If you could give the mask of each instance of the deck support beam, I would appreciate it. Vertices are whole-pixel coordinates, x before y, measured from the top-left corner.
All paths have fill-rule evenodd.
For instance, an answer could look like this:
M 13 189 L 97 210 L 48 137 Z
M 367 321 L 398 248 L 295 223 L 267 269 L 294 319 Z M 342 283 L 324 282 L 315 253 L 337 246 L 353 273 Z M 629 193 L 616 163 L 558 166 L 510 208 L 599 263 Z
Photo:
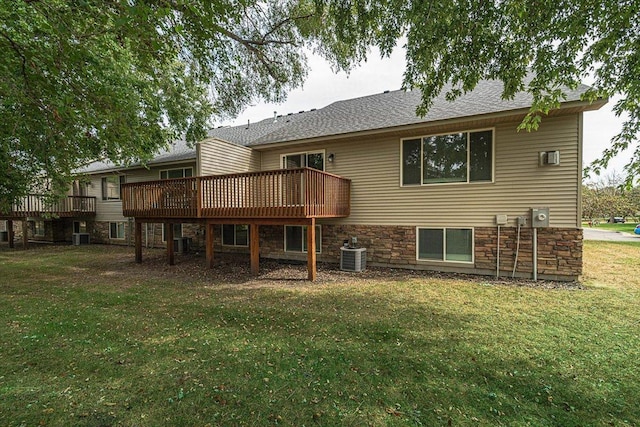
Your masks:
M 7 220 L 7 222 L 8 240 L 9 248 L 14 248 L 14 238 L 13 221 L 11 220 Z
M 135 263 L 142 263 L 142 223 L 139 221 L 135 221 L 135 228 L 134 232 L 135 238 Z
M 214 266 L 214 234 L 215 226 L 212 222 L 207 222 L 205 231 L 206 243 L 206 259 L 207 267 L 211 270 Z
M 165 223 L 165 236 L 167 247 L 167 257 L 169 265 L 175 265 L 174 242 L 173 223 L 167 222 L 169 223 Z
M 311 218 L 310 222 L 307 226 L 307 258 L 308 280 L 311 281 L 315 281 L 317 276 L 316 259 L 316 233 L 315 227 L 316 223 L 315 218 Z
M 28 222 L 26 218 L 22 221 L 23 245 L 23 248 L 26 249 L 28 248 Z
M 250 256 L 251 272 L 254 276 L 259 274 L 259 225 L 255 223 L 251 223 L 249 232 L 250 240 Z

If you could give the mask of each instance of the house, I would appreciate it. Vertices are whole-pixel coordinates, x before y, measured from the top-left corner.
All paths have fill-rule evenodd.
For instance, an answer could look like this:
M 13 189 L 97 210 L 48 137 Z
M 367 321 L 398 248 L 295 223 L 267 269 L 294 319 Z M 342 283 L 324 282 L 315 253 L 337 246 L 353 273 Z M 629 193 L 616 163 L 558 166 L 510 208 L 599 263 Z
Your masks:
M 168 261 L 174 263 L 174 251 L 189 244 L 205 248 L 209 266 L 216 252 L 240 252 L 249 254 L 253 271 L 257 272 L 260 258 L 307 260 L 310 280 L 314 278 L 316 260 L 339 263 L 342 245 L 356 238 L 370 265 L 494 275 L 574 280 L 582 273 L 581 189 L 583 112 L 599 109 L 607 100 L 588 103 L 579 98 L 589 88 L 585 85 L 568 91 L 565 102 L 547 115 L 536 132 L 516 131 L 533 100 L 523 92 L 508 100 L 501 99 L 502 83 L 484 80 L 472 91 L 451 102 L 439 96 L 425 117 L 417 117 L 414 110 L 420 101 L 420 92 L 391 91 L 337 102 L 320 109 L 272 117 L 256 123 L 212 129 L 193 151 L 179 144 L 150 163 L 150 169 L 92 166 L 89 195 L 97 197 L 93 240 L 135 244 L 136 261 L 142 261 L 142 246 L 163 245 L 163 241 L 178 242 L 167 246 Z

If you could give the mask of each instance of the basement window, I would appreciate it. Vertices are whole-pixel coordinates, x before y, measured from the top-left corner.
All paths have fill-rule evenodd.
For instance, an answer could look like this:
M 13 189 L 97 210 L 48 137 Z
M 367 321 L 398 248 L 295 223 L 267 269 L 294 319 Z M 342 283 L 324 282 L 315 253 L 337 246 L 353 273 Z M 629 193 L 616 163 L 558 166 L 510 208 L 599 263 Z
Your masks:
M 474 254 L 473 251 L 473 244 L 474 238 L 472 229 L 454 228 L 417 228 L 417 260 L 472 263 Z

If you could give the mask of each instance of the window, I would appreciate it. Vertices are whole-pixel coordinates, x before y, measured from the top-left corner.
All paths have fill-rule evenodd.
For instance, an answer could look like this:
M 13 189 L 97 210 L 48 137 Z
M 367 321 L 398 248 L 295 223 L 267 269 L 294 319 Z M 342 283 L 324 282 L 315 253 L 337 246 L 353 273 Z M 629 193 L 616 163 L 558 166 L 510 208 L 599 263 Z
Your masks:
M 473 262 L 473 229 L 442 228 L 417 228 L 418 249 L 417 260 L 441 261 L 464 262 L 468 263 Z
M 87 226 L 86 221 L 74 221 L 73 226 L 73 233 L 86 233 L 87 231 Z
M 184 178 L 193 176 L 193 170 L 190 166 L 189 168 L 182 168 L 163 170 L 160 171 L 160 179 L 164 180 L 165 179 Z
M 483 130 L 481 131 L 465 132 L 431 136 L 402 140 L 402 185 L 419 185 L 424 184 L 481 182 L 492 181 L 493 173 L 493 130 Z
M 319 151 L 317 152 L 312 152 L 288 154 L 281 156 L 282 161 L 281 161 L 283 169 L 289 169 L 307 167 L 324 171 L 324 151 Z
M 285 226 L 285 252 L 307 252 L 307 226 Z M 321 226 L 316 224 L 316 253 L 321 253 Z
M 102 200 L 121 200 L 121 190 L 120 186 L 125 183 L 125 175 L 111 175 L 113 176 L 103 177 L 102 180 Z
M 248 246 L 249 242 L 249 229 L 248 225 L 223 224 L 222 227 L 222 245 L 229 246 Z
M 34 236 L 42 237 L 45 236 L 45 225 L 44 221 L 38 220 L 34 222 Z
M 1 221 L 0 222 L 0 232 L 8 231 L 7 226 L 7 221 L 5 220 Z
M 173 237 L 174 239 L 178 238 L 182 238 L 183 236 L 182 224 L 175 224 L 174 222 L 173 227 Z M 163 223 L 162 230 L 162 242 L 166 242 L 166 225 L 167 224 Z
M 124 239 L 125 237 L 125 229 L 126 223 L 124 222 L 111 222 L 109 223 L 110 227 L 110 239 Z

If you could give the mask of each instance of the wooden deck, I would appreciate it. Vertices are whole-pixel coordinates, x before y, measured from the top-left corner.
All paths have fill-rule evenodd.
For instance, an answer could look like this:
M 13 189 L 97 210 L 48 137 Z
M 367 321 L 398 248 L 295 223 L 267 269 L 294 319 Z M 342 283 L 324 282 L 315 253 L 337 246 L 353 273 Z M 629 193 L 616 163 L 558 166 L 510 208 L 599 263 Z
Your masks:
M 347 217 L 350 213 L 350 180 L 311 168 L 300 168 L 222 175 L 196 177 L 123 184 L 121 188 L 123 216 L 135 218 L 135 262 L 142 262 L 142 224 L 146 222 L 162 222 L 167 224 L 167 241 L 173 242 L 173 223 L 198 221 L 206 225 L 206 251 L 207 265 L 211 268 L 213 264 L 213 244 L 214 224 L 225 223 L 249 224 L 251 269 L 255 275 L 259 269 L 259 225 L 294 224 L 307 226 L 307 246 L 315 249 L 315 226 L 317 218 Z M 308 280 L 316 280 L 316 254 L 313 249 L 307 252 Z M 174 263 L 173 245 L 169 244 L 166 249 L 169 265 Z
M 33 194 L 23 198 L 13 205 L 9 212 L 0 213 L 0 219 L 7 219 L 42 218 L 62 218 L 85 217 L 95 216 L 96 212 L 96 198 L 87 196 L 68 196 L 57 201 L 51 202 L 45 195 Z
M 127 217 L 150 220 L 155 219 L 193 219 L 197 218 L 270 219 L 323 218 L 346 217 L 350 212 L 350 180 L 318 170 L 306 168 L 196 177 L 122 184 L 123 215 Z

